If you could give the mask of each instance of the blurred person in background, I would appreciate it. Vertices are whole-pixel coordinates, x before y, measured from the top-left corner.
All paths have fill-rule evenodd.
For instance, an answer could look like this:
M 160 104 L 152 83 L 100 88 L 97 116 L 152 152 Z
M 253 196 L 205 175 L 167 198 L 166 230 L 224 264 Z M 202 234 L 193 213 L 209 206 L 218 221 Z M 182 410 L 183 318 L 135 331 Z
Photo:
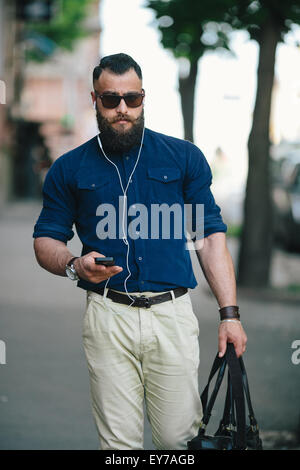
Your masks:
M 55 275 L 67 276 L 87 293 L 87 307 L 83 321 L 83 341 L 89 371 L 93 413 L 99 436 L 101 450 L 143 449 L 144 401 L 152 431 L 153 442 L 157 449 L 186 449 L 187 441 L 197 435 L 202 414 L 198 385 L 199 349 L 199 334 L 198 321 L 193 311 L 188 289 L 197 285 L 184 235 L 177 237 L 173 231 L 168 238 L 158 230 L 159 235 L 152 237 L 147 232 L 149 217 L 140 218 L 134 229 L 128 230 L 134 216 L 146 209 L 150 215 L 153 205 L 204 205 L 204 232 L 202 240 L 195 240 L 195 247 L 200 264 L 219 305 L 221 319 L 218 332 L 219 356 L 225 355 L 227 341 L 233 343 L 238 357 L 245 351 L 246 336 L 240 321 L 237 304 L 235 275 L 225 236 L 226 228 L 210 190 L 211 172 L 203 153 L 192 143 L 152 131 L 144 126 L 144 108 L 145 92 L 142 87 L 142 73 L 138 64 L 127 54 L 115 54 L 103 58 L 93 72 L 93 90 L 91 94 L 100 134 L 57 159 L 47 174 L 44 186 L 44 205 L 34 229 L 34 248 L 39 265 Z M 67 243 L 74 235 L 72 228 L 74 224 L 83 246 L 81 255 L 76 256 L 68 250 Z M 109 266 L 95 264 L 95 257 L 114 257 L 115 265 Z M 193 214 L 193 225 L 198 223 Z M 168 113 L 162 104 L 162 112 Z

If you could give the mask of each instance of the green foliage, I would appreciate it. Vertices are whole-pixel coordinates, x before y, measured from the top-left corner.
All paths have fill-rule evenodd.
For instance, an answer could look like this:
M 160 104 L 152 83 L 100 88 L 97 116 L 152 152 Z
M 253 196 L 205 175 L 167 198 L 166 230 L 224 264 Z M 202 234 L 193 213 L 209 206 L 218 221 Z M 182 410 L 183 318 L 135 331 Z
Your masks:
M 261 32 L 269 19 L 274 20 L 282 39 L 285 33 L 289 31 L 293 24 L 300 24 L 300 0 L 148 0 L 145 5 L 153 10 L 158 21 L 158 28 L 162 35 L 161 40 L 163 47 L 171 50 L 175 57 L 186 57 L 191 62 L 197 61 L 206 51 L 221 48 L 229 49 L 229 36 L 232 30 L 244 29 L 248 31 L 251 38 L 259 41 Z
M 241 225 L 237 225 L 231 224 L 227 226 L 227 236 L 230 237 L 236 238 L 240 238 L 242 230 L 242 229 Z
M 47 60 L 57 48 L 59 48 L 71 51 L 76 41 L 86 36 L 86 32 L 83 27 L 82 23 L 86 16 L 89 4 L 94 3 L 96 0 L 55 0 L 54 5 L 54 9 L 55 13 L 49 22 L 30 22 L 26 23 L 24 32 L 26 44 L 26 59 L 41 62 Z
M 289 284 L 287 288 L 289 292 L 295 293 L 299 294 L 300 292 L 300 285 L 298 284 Z
M 223 21 L 226 12 L 233 2 L 232 0 L 211 0 L 207 1 L 183 0 L 148 0 L 146 5 L 153 10 L 158 21 L 158 28 L 162 35 L 161 39 L 162 45 L 166 48 L 171 50 L 176 58 L 183 57 L 187 58 L 191 62 L 197 62 L 199 58 L 203 55 L 205 51 L 220 48 L 229 49 L 228 33 L 231 31 L 231 27 Z
M 284 40 L 284 36 L 291 28 L 292 24 L 300 24 L 300 0 L 238 0 L 228 11 L 224 18 L 224 21 L 229 23 L 234 29 L 244 29 L 248 31 L 251 38 L 260 42 L 261 34 L 267 22 L 270 21 L 275 25 L 280 36 L 280 40 Z

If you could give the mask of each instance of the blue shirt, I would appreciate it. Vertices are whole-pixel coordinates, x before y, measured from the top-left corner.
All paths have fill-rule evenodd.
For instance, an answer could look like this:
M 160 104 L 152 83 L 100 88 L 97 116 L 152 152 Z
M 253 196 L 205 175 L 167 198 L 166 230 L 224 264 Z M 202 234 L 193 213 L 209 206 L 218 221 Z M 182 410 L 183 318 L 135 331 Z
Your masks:
M 212 177 L 210 168 L 202 152 L 192 143 L 145 129 L 145 133 L 139 161 L 127 191 L 127 210 L 123 211 L 124 206 L 119 207 L 119 198 L 123 196 L 117 170 L 104 156 L 95 137 L 57 159 L 48 171 L 43 188 L 43 207 L 34 229 L 33 237 L 49 237 L 67 243 L 74 235 L 73 224 L 83 245 L 82 255 L 94 250 L 106 256 L 113 256 L 117 265 L 123 267 L 123 271 L 109 279 L 108 287 L 125 292 L 124 281 L 128 277 L 127 262 L 127 246 L 122 239 L 122 228 L 131 226 L 132 237 L 128 236 L 129 249 L 128 263 L 131 273 L 126 285 L 129 292 L 140 291 L 162 291 L 180 287 L 194 288 L 197 284 L 194 274 L 184 231 L 180 234 L 175 226 L 175 215 L 170 211 L 170 230 L 163 228 L 163 220 L 152 217 L 151 210 L 164 204 L 184 211 L 184 204 L 189 204 L 192 211 L 192 228 L 194 232 L 200 228 L 196 226 L 201 223 L 201 218 L 197 218 L 195 209 L 199 203 L 204 209 L 204 237 L 216 232 L 226 232 L 227 228 L 223 221 L 210 189 Z M 139 146 L 125 154 L 108 156 L 117 166 L 125 189 L 138 156 Z M 97 285 L 80 279 L 77 285 L 84 289 L 93 290 Z M 148 211 L 141 224 L 141 213 L 145 214 L 145 210 Z M 127 222 L 123 223 L 123 214 L 127 214 Z M 96 287 L 104 287 L 105 280 Z

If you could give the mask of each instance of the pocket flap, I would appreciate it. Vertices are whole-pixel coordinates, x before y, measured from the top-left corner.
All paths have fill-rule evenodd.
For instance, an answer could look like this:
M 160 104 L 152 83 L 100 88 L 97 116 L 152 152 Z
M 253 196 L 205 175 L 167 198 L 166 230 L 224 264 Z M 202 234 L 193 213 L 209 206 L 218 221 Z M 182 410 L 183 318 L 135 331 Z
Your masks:
M 180 179 L 180 170 L 177 168 L 152 168 L 148 169 L 148 178 L 153 179 L 161 182 L 166 183 L 172 182 Z
M 89 176 L 81 176 L 78 181 L 78 189 L 94 190 L 100 187 L 102 187 L 108 184 L 109 182 L 109 178 L 107 177 L 100 178 L 92 175 L 87 175 Z

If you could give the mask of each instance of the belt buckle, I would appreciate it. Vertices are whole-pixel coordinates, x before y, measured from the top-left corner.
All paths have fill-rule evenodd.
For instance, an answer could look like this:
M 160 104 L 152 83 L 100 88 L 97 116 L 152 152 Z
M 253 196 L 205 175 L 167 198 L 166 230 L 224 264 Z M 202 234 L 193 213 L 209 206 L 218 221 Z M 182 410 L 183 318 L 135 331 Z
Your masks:
M 150 298 L 146 297 L 142 295 L 143 296 L 136 297 L 138 296 L 133 296 L 134 300 L 134 302 L 132 306 L 134 306 L 142 308 L 149 308 L 151 307 Z

